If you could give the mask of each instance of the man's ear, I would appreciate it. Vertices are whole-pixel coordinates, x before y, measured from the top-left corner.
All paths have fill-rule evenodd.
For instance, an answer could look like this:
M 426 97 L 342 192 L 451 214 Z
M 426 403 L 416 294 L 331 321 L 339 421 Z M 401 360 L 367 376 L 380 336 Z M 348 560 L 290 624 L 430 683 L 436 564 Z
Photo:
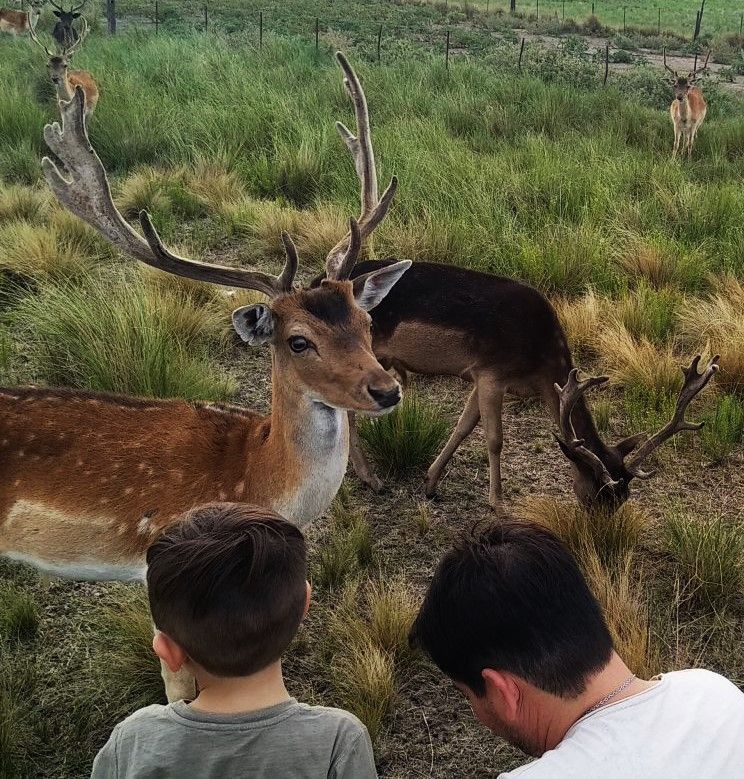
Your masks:
M 175 673 L 179 671 L 189 657 L 180 646 L 164 633 L 156 631 L 153 639 L 152 646 L 155 653 L 165 664 L 171 672 Z
M 485 684 L 485 696 L 490 706 L 498 715 L 501 719 L 508 723 L 517 721 L 519 706 L 522 694 L 521 690 L 513 675 L 486 668 L 481 671 L 481 676 Z
M 404 260 L 358 277 L 353 280 L 353 291 L 356 302 L 362 309 L 369 311 L 379 304 L 405 272 L 412 266 L 411 260 Z
M 252 345 L 262 344 L 272 339 L 274 328 L 274 316 L 269 306 L 264 304 L 256 304 L 241 307 L 233 311 L 232 318 L 233 326 L 242 340 Z

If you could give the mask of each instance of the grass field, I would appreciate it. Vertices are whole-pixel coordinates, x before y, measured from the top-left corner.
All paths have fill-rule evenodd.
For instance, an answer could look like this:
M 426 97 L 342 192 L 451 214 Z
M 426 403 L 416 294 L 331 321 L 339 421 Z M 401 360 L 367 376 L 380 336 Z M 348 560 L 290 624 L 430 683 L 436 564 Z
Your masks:
M 128 217 L 147 206 L 166 241 L 197 257 L 276 270 L 282 228 L 296 235 L 306 278 L 317 271 L 359 201 L 355 178 L 332 125 L 352 118 L 330 52 L 341 46 L 357 64 L 369 99 L 381 181 L 396 173 L 401 185 L 392 212 L 374 239 L 373 254 L 448 262 L 516 277 L 542 288 L 556 304 L 580 366 L 611 375 L 611 386 L 592 398 L 598 423 L 610 439 L 658 425 L 669 414 L 681 376 L 678 366 L 697 351 L 721 354 L 722 372 L 692 413 L 707 422 L 701 435 L 679 438 L 660 452 L 656 480 L 634 487 L 634 500 L 612 521 L 575 510 L 567 472 L 543 410 L 524 400 L 508 405 L 505 422 L 504 474 L 507 499 L 515 513 L 549 524 L 573 546 L 605 610 L 618 646 L 639 674 L 701 664 L 744 684 L 741 621 L 744 616 L 744 241 L 744 104 L 712 80 L 704 86 L 711 107 L 691 162 L 672 162 L 668 86 L 651 67 L 630 67 L 602 89 L 600 65 L 577 38 L 558 48 L 532 47 L 518 74 L 513 43 L 431 4 L 293 1 L 266 6 L 267 29 L 262 52 L 240 18 L 214 12 L 217 34 L 198 31 L 200 3 L 162 4 L 163 26 L 157 39 L 145 25 L 149 4 L 119 2 L 123 34 L 113 40 L 93 34 L 75 61 L 100 83 L 101 100 L 90 125 L 91 139 L 113 176 L 116 201 Z M 361 716 L 374 734 L 381 777 L 491 777 L 522 760 L 516 752 L 479 729 L 459 696 L 403 640 L 428 574 L 456 533 L 487 514 L 487 459 L 480 431 L 458 452 L 437 501 L 424 501 L 420 484 L 427 459 L 460 413 L 468 388 L 456 380 L 414 380 L 414 393 L 398 415 L 360 429 L 388 487 L 375 497 L 350 475 L 333 509 L 312 529 L 315 606 L 286 663 L 292 692 L 313 702 L 347 706 Z M 23 40 L 1 38 L 0 48 L 0 290 L 0 366 L 5 384 L 35 382 L 170 397 L 225 399 L 266 410 L 270 366 L 266 351 L 243 348 L 229 330 L 230 300 L 216 290 L 159 276 L 115 255 L 87 228 L 56 205 L 40 180 L 43 124 L 56 116 L 40 55 Z M 159 674 L 149 651 L 149 617 L 138 587 L 47 581 L 22 565 L 0 564 L 0 777 L 82 777 L 116 720 L 161 695 Z M 447 71 L 438 48 L 447 23 L 478 57 L 454 57 Z M 407 34 L 385 44 L 383 63 L 374 64 L 375 26 L 383 22 Z M 306 27 L 313 7 L 340 21 L 321 28 L 318 52 Z M 710 26 L 724 5 L 712 2 L 705 12 Z M 245 20 L 260 6 L 241 2 Z M 664 12 L 684 15 L 688 0 Z

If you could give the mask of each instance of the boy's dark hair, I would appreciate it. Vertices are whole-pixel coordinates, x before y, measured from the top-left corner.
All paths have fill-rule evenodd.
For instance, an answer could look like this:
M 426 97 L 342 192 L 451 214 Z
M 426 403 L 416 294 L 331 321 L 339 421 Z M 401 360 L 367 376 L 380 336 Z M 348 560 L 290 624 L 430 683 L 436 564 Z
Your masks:
M 570 698 L 584 691 L 587 678 L 609 662 L 614 647 L 600 608 L 571 553 L 560 539 L 540 525 L 510 519 L 484 529 L 475 529 L 461 539 L 441 560 L 410 633 L 411 642 L 422 649 L 447 676 L 465 685 L 480 697 L 486 692 L 481 670 L 488 668 L 511 673 L 552 694 Z
M 155 626 L 178 644 L 195 663 L 216 676 L 248 676 L 264 668 L 281 657 L 299 628 L 305 610 L 307 569 L 305 540 L 299 529 L 270 510 L 244 504 L 214 503 L 195 508 L 167 528 L 147 550 L 147 581 L 149 602 Z

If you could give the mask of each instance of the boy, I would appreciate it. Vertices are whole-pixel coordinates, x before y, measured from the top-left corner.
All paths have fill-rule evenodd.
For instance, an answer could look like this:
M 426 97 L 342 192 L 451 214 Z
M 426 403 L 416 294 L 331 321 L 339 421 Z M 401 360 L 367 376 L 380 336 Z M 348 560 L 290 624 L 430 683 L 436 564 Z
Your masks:
M 211 777 L 371 779 L 377 776 L 369 736 L 362 723 L 346 711 L 300 704 L 288 695 L 282 676 L 281 659 L 307 612 L 310 600 L 304 536 L 296 527 L 270 511 L 243 504 L 218 503 L 196 508 L 165 530 L 147 551 L 147 584 L 151 610 L 156 629 L 153 650 L 174 673 L 183 668 L 194 674 L 200 691 L 194 700 L 145 707 L 118 724 L 93 764 L 93 779 L 164 777 Z

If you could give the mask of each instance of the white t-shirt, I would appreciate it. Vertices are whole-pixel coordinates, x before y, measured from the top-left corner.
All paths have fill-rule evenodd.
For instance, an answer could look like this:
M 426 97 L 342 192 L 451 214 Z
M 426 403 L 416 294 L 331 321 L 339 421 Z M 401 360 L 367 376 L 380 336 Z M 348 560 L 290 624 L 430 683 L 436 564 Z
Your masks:
M 511 772 L 500 774 L 499 779 L 685 779 L 744 779 L 744 693 L 724 677 L 709 671 L 695 669 L 664 674 L 656 685 L 630 697 L 587 714 L 574 724 L 557 747 L 536 760 Z

